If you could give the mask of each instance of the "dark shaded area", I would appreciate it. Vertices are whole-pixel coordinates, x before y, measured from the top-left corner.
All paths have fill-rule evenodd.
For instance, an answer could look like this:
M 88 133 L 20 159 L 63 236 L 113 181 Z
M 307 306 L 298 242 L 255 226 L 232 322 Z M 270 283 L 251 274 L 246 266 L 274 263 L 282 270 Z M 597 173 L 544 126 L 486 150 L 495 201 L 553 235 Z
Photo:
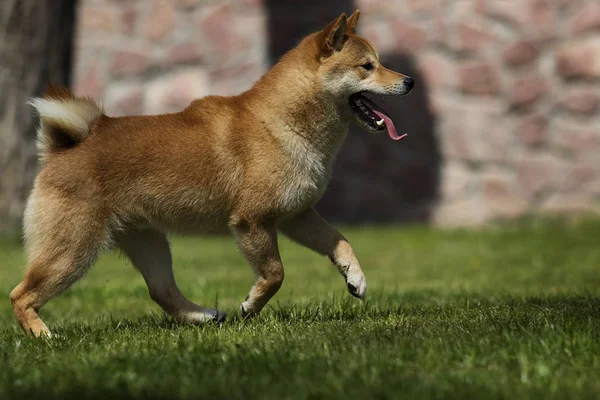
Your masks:
M 397 97 L 369 96 L 392 116 L 399 133 L 409 133 L 408 137 L 398 142 L 392 141 L 387 134 L 371 135 L 351 123 L 349 135 L 338 155 L 331 184 L 316 208 L 325 216 L 332 220 L 357 223 L 398 221 L 409 222 L 426 222 L 430 217 L 431 210 L 439 190 L 441 156 L 435 132 L 435 118 L 429 107 L 427 83 L 409 56 L 401 54 L 381 54 L 382 65 L 415 78 L 415 87 L 408 97 Z M 306 35 L 321 29 L 343 12 L 350 14 L 357 8 L 352 1 L 340 0 L 328 2 L 314 0 L 302 1 L 298 0 L 281 2 L 274 0 L 268 0 L 269 55 L 272 65 L 287 51 L 292 48 Z
M 12 117 L 6 110 L 11 108 L 6 103 L 15 102 L 16 96 L 20 110 L 24 115 L 19 115 L 17 126 L 19 130 L 11 134 L 23 135 L 34 141 L 36 129 L 31 117 L 31 107 L 25 104 L 26 100 L 35 95 L 40 95 L 48 82 L 66 86 L 70 86 L 72 66 L 74 33 L 77 1 L 73 0 L 54 0 L 50 2 L 41 2 L 34 0 L 22 0 L 4 3 L 1 7 L 3 13 L 3 25 L 0 30 L 2 60 L 0 64 L 0 87 L 4 92 L 5 96 L 0 97 L 0 122 Z
M 333 0 L 329 1 L 317 0 L 266 0 L 265 4 L 267 8 L 268 20 L 269 59 L 272 65 L 286 52 L 294 47 L 307 35 L 323 28 L 343 12 L 352 13 L 356 8 L 351 0 Z
M 28 0 L 8 0 L 0 3 L 0 93 L 0 192 L 0 231 L 16 231 L 19 227 L 25 200 L 30 190 L 36 171 L 36 149 L 35 140 L 37 119 L 26 101 L 30 98 L 42 93 L 48 81 L 58 84 L 69 86 L 71 74 L 76 8 L 77 0 L 54 0 L 50 1 Z

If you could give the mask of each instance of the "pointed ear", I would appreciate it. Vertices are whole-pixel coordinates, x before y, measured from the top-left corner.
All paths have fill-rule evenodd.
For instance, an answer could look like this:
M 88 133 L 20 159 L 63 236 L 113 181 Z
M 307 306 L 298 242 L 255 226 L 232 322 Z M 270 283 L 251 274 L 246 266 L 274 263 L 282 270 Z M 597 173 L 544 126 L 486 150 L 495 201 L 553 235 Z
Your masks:
M 355 32 L 355 28 L 360 16 L 360 10 L 357 9 L 347 20 L 347 32 L 348 34 L 352 34 Z
M 321 31 L 319 36 L 321 51 L 323 54 L 329 56 L 335 51 L 340 51 L 342 48 L 347 38 L 347 17 L 345 13 L 342 13 L 338 18 L 329 24 L 326 28 Z

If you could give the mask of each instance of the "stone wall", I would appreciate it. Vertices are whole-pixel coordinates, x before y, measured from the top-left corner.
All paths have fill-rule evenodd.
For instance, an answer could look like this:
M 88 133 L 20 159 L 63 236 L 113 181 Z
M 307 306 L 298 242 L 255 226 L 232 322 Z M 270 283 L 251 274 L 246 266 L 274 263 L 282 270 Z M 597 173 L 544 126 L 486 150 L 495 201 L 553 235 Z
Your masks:
M 592 0 L 430 0 L 288 1 L 234 0 L 226 2 L 191 0 L 80 0 L 74 91 L 101 100 L 111 115 L 158 113 L 180 110 L 193 99 L 208 94 L 234 94 L 249 88 L 277 57 L 301 37 L 343 11 L 349 13 L 360 7 L 359 32 L 373 42 L 387 65 L 416 78 L 416 87 L 407 98 L 382 100 L 402 131 L 408 132 L 410 137 L 398 143 L 353 128 L 337 162 L 335 177 L 319 209 L 329 217 L 349 221 L 382 220 L 429 220 L 442 225 L 469 225 L 536 212 L 599 212 L 600 196 L 600 2 Z

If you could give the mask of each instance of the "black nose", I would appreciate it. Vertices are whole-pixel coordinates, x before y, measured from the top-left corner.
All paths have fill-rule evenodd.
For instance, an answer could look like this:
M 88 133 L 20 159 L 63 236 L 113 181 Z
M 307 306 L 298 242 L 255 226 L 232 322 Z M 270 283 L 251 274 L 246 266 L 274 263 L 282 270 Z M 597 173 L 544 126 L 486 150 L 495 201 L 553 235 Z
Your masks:
M 404 80 L 404 85 L 410 89 L 412 89 L 414 85 L 414 79 L 410 77 L 405 77 Z

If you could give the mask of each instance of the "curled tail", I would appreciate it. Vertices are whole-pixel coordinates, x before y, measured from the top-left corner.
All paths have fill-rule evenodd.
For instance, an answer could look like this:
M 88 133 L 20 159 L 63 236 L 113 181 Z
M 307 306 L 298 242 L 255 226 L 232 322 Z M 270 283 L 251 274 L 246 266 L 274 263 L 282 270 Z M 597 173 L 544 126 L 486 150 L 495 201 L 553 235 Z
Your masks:
M 90 135 L 90 124 L 96 119 L 103 115 L 103 109 L 90 99 L 74 97 L 66 88 L 49 84 L 44 97 L 31 99 L 28 103 L 35 108 L 40 117 L 40 125 L 37 132 L 37 144 L 39 155 L 43 162 L 50 154 L 66 150 L 75 146 L 85 140 Z

